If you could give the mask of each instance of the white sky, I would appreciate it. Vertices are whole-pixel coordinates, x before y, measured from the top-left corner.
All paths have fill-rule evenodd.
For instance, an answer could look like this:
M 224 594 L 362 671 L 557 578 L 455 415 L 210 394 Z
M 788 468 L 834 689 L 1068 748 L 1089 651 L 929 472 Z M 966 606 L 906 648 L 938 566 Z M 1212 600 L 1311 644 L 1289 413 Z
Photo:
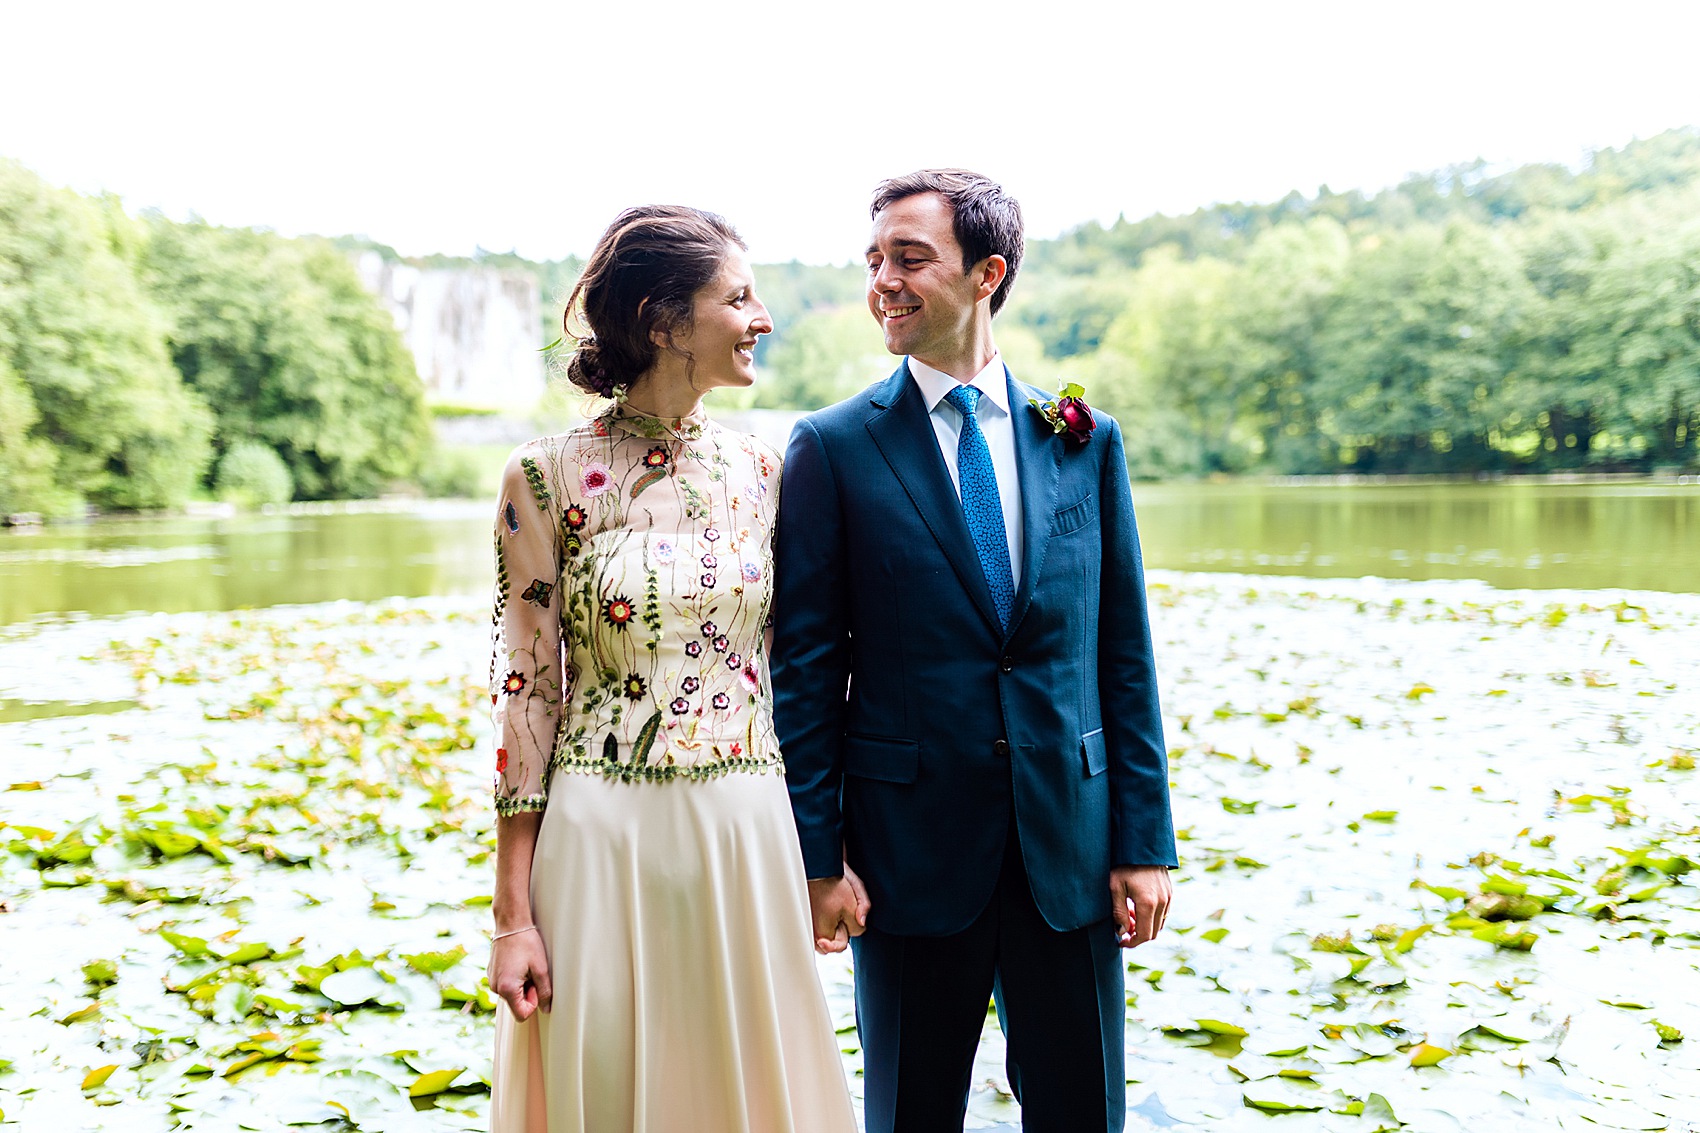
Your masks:
M 287 4 L 0 0 L 0 153 L 79 191 L 113 190 L 130 206 L 291 233 L 365 233 L 410 254 L 514 249 L 534 259 L 586 251 L 620 206 L 655 200 L 721 210 L 749 239 L 753 260 L 858 260 L 867 238 L 867 193 L 879 178 L 925 165 L 965 165 L 1000 179 L 1024 202 L 1031 236 L 1050 236 L 1086 220 L 1182 211 L 1220 200 L 1273 200 L 1292 188 L 1381 188 L 1415 172 L 1481 157 L 1497 164 L 1580 160 L 1586 150 L 1700 121 L 1700 2 L 1228 2 L 1100 3 L 1053 0 L 832 4 L 807 1 L 471 3 L 294 2 Z

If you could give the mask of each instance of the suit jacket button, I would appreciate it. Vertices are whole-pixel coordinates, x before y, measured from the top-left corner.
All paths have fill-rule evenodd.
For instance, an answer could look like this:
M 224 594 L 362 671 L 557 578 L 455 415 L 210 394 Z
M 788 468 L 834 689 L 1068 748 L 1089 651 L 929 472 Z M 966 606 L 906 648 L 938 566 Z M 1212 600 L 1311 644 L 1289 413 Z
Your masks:
M 1007 758 L 1010 754 L 1010 746 L 1006 740 L 1000 739 L 994 743 L 993 747 L 994 755 L 1000 758 Z
M 1012 672 L 1014 667 L 1014 661 L 1012 657 L 1005 656 L 1000 660 L 999 667 L 1000 672 L 1004 674 L 1008 674 Z

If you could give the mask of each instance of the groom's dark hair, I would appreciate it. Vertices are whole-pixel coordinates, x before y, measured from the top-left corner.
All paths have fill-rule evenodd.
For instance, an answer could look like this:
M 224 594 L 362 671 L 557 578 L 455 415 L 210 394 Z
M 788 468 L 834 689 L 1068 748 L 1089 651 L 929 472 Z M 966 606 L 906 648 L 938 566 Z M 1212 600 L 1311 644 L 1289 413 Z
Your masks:
M 874 216 L 901 199 L 927 193 L 937 193 L 949 203 L 953 214 L 953 232 L 963 250 L 963 271 L 994 254 L 1005 259 L 1007 272 L 991 299 L 991 314 L 996 315 L 1004 303 L 1017 274 L 1024 249 L 1024 226 L 1020 206 L 996 181 L 967 170 L 946 168 L 921 170 L 881 182 L 875 189 L 870 215 Z

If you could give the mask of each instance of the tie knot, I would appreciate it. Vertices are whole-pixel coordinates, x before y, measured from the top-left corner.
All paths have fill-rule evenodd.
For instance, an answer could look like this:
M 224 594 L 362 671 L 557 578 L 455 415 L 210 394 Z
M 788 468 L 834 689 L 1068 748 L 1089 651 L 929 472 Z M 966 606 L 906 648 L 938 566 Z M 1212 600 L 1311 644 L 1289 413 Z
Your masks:
M 975 417 L 978 401 L 982 392 L 975 386 L 959 384 L 946 395 L 946 400 L 956 408 L 966 419 Z

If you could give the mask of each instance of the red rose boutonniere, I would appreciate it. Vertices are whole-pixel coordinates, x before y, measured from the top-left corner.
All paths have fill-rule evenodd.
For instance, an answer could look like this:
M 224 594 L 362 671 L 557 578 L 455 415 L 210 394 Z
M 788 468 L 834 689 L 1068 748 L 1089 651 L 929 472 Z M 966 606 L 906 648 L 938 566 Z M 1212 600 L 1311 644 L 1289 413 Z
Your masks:
M 1059 383 L 1058 397 L 1044 402 L 1030 398 L 1030 405 L 1039 410 L 1056 434 L 1063 436 L 1076 445 L 1083 446 L 1088 442 L 1096 424 L 1090 408 L 1084 399 L 1084 387 L 1067 381 Z

